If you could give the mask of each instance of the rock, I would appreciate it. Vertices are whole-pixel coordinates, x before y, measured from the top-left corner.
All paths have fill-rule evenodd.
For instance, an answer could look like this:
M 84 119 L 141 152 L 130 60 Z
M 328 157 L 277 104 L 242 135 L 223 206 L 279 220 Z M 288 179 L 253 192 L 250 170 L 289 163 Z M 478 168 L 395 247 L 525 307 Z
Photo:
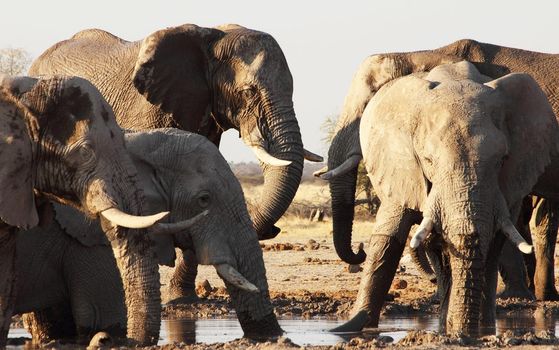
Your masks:
M 320 244 L 315 241 L 316 240 L 311 239 L 306 243 L 305 247 L 309 250 L 318 250 L 320 248 Z
M 363 270 L 360 265 L 356 265 L 350 264 L 347 267 L 347 271 L 350 273 L 355 273 L 359 272 Z
M 395 289 L 403 289 L 407 288 L 407 284 L 408 285 L 406 281 L 402 279 L 395 279 L 392 286 Z
M 200 283 L 197 284 L 196 288 L 196 292 L 199 296 L 204 297 L 206 297 L 210 295 L 213 290 L 212 286 L 211 285 L 207 279 L 205 280 L 204 280 Z

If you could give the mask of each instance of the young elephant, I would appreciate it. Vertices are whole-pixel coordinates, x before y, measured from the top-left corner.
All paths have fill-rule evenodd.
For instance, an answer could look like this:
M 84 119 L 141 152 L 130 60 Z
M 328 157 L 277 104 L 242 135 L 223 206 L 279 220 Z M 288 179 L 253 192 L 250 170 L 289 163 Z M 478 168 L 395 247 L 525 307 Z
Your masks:
M 110 221 L 104 220 L 107 236 L 114 242 L 114 246 L 126 246 L 126 250 L 120 257 L 123 276 L 128 276 L 126 280 L 126 291 L 137 297 L 137 306 L 144 310 L 160 311 L 157 266 L 148 240 L 142 231 L 118 229 L 117 225 L 136 228 L 148 227 L 164 215 L 142 218 L 125 214 L 122 210 L 137 214 L 141 213 L 143 198 L 136 184 L 136 170 L 124 146 L 122 130 L 117 126 L 112 110 L 96 89 L 84 79 L 72 77 L 31 78 L 1 76 L 0 82 L 0 219 L 0 347 L 5 345 L 16 297 L 15 283 L 16 227 L 29 228 L 38 225 L 40 214 L 36 206 L 35 195 L 45 196 L 59 202 L 74 206 L 91 218 L 103 216 Z M 139 320 L 143 322 L 141 333 L 152 331 L 154 327 L 141 316 L 133 320 L 133 324 Z M 128 335 L 141 342 L 146 338 L 138 334 Z M 138 260 L 138 256 L 145 256 L 142 262 Z
M 481 75 L 471 63 L 462 62 L 435 68 L 424 79 L 416 76 L 403 77 L 384 86 L 371 100 L 364 111 L 360 127 L 360 140 L 365 166 L 369 177 L 382 202 L 371 240 L 352 320 L 339 329 L 346 330 L 360 329 L 366 325 L 377 325 L 381 307 L 394 275 L 411 226 L 421 221 L 420 228 L 411 241 L 422 240 L 430 230 L 441 247 L 437 259 L 437 280 L 441 285 L 441 323 L 448 333 L 460 333 L 470 336 L 478 336 L 481 323 L 494 327 L 498 252 L 502 243 L 501 231 L 525 253 L 531 250 L 511 223 L 511 217 L 516 217 L 522 200 L 534 187 L 552 156 L 557 156 L 559 127 L 545 95 L 530 75 L 513 74 L 491 81 Z
M 263 259 L 257 236 L 249 216 L 240 184 L 215 146 L 202 136 L 174 129 L 158 129 L 150 131 L 129 133 L 125 135 L 126 145 L 138 170 L 140 187 L 144 189 L 147 204 L 150 210 L 166 210 L 172 208 L 172 212 L 167 219 L 171 222 L 182 221 L 178 224 L 158 223 L 151 230 L 156 242 L 156 249 L 161 263 L 173 265 L 175 257 L 175 247 L 185 250 L 194 250 L 199 263 L 214 266 L 226 285 L 238 318 L 246 336 L 269 336 L 283 333 L 277 322 L 270 300 Z M 98 225 L 88 225 L 82 216 L 57 209 L 56 220 L 66 232 L 81 241 L 85 236 L 89 240 L 96 236 L 94 230 L 101 236 Z M 77 324 L 78 328 L 87 327 L 90 334 L 104 328 L 92 328 L 94 316 L 84 317 L 86 323 Z M 83 273 L 91 280 L 80 282 L 89 285 L 96 285 L 99 272 L 95 270 Z

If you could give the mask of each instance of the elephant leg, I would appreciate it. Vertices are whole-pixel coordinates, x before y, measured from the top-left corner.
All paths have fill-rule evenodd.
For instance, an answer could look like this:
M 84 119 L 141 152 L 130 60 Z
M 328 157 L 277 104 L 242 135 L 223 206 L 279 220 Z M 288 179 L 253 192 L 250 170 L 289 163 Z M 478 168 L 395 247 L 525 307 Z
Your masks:
M 170 282 L 168 292 L 168 304 L 185 303 L 187 304 L 195 302 L 198 300 L 195 290 L 195 281 L 197 274 L 198 263 L 194 251 L 186 249 L 179 254 L 177 266 Z
M 4 348 L 6 344 L 12 316 L 14 309 L 16 298 L 16 272 L 15 268 L 16 256 L 16 235 L 12 228 L 3 227 L 0 231 L 0 324 L 1 328 L 0 332 L 0 348 Z
M 370 240 L 367 256 L 356 302 L 353 308 L 353 318 L 345 324 L 334 329 L 335 332 L 358 331 L 366 326 L 377 327 L 379 321 L 381 309 L 393 279 L 405 246 L 411 225 L 421 222 L 421 214 L 400 206 L 387 203 L 382 203 L 377 216 L 373 234 Z
M 24 314 L 22 316 L 24 326 L 32 336 L 32 344 L 35 346 L 40 346 L 41 344 L 45 344 L 53 340 L 70 339 L 75 339 L 77 334 L 71 308 L 69 303 L 65 302 L 55 306 L 42 310 Z
M 538 198 L 530 223 L 535 248 L 536 266 L 534 277 L 535 294 L 537 300 L 544 301 L 559 300 L 559 295 L 555 287 L 554 272 L 554 258 L 558 227 L 559 223 L 557 213 L 559 206 L 557 201 Z
M 72 308 L 72 314 L 75 322 L 77 335 L 77 342 L 87 344 L 96 332 L 105 331 L 118 340 L 126 338 L 127 318 L 124 291 L 122 282 L 115 258 L 111 249 L 105 246 L 86 247 L 76 243 L 65 254 L 64 266 Z
M 515 297 L 535 300 L 535 295 L 528 289 L 528 278 L 525 264 L 521 252 L 508 240 L 504 243 L 499 262 L 499 272 L 505 286 L 498 296 L 500 298 L 510 298 Z

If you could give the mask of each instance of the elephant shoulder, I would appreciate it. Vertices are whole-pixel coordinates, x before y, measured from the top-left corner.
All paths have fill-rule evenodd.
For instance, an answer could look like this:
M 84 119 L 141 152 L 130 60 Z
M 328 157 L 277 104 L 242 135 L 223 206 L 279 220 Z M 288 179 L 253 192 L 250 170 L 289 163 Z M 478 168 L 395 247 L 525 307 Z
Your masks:
M 89 247 L 96 246 L 109 246 L 110 244 L 101 227 L 99 220 L 92 220 L 88 218 L 76 209 L 69 206 L 53 203 L 55 214 L 55 219 L 66 234 L 72 237 L 85 246 Z

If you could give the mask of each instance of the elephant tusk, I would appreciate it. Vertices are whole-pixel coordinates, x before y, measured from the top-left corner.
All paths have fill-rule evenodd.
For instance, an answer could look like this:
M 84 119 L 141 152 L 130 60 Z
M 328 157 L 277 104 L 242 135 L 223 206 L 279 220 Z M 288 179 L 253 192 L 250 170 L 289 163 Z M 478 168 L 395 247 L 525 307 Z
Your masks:
M 424 217 L 418 228 L 415 233 L 412 237 L 410 241 L 410 247 L 414 249 L 418 248 L 420 244 L 424 241 L 427 235 L 432 231 L 433 227 L 433 223 L 432 219 L 428 217 Z
M 324 174 L 328 171 L 328 166 L 326 166 L 322 168 L 314 172 L 313 171 L 313 176 L 318 177 L 319 177 Z
M 512 243 L 515 244 L 520 251 L 525 254 L 531 254 L 533 251 L 533 246 L 527 243 L 525 240 L 517 230 L 510 220 L 511 219 L 505 219 L 501 229 L 503 232 Z
M 122 227 L 136 229 L 146 228 L 152 226 L 158 221 L 167 216 L 170 213 L 167 211 L 158 213 L 153 215 L 145 216 L 137 216 L 125 213 L 118 209 L 114 207 L 103 211 L 99 214 L 114 224 Z
M 287 166 L 291 164 L 292 162 L 287 160 L 283 160 L 275 157 L 271 155 L 261 146 L 252 145 L 251 147 L 257 158 L 262 162 L 269 165 L 274 166 Z
M 362 155 L 354 155 L 350 157 L 339 166 L 321 175 L 320 174 L 320 178 L 326 180 L 330 180 L 336 177 L 343 175 L 347 173 L 353 169 L 357 168 L 362 158 Z
M 258 293 L 259 289 L 255 285 L 250 282 L 235 269 L 231 265 L 227 264 L 219 264 L 214 266 L 219 276 L 236 287 L 245 291 L 253 293 Z
M 323 160 L 324 160 L 322 156 L 315 154 L 305 149 L 303 149 L 304 153 L 304 158 L 309 161 L 314 162 L 323 162 Z
M 189 219 L 183 221 L 172 223 L 158 223 L 154 225 L 150 228 L 150 233 L 157 234 L 174 234 L 178 233 L 187 229 L 204 217 L 208 215 L 209 211 L 210 210 L 206 210 Z

